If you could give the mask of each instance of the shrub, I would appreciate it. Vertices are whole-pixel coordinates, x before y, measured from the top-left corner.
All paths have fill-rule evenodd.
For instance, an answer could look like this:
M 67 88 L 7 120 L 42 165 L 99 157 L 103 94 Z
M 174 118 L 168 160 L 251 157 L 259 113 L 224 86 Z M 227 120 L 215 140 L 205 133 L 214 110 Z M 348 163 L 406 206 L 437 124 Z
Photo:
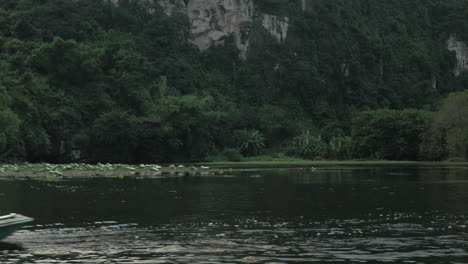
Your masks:
M 264 135 L 257 130 L 253 129 L 249 130 L 245 129 L 243 130 L 239 130 L 235 132 L 235 136 L 238 147 L 242 154 L 249 156 L 255 155 L 259 153 L 265 146 L 264 141 L 265 143 L 265 140 Z
M 468 91 L 450 93 L 441 103 L 438 111 L 434 114 L 432 122 L 431 128 L 426 135 L 425 141 L 422 148 L 425 152 L 430 154 L 429 157 L 436 157 L 440 159 L 449 158 L 463 158 L 468 162 Z
M 238 162 L 236 161 L 241 161 L 242 157 L 242 155 L 238 149 L 232 148 L 225 148 L 222 152 L 221 154 L 229 161 L 233 161 Z
M 351 159 L 352 157 L 352 142 L 351 137 L 333 137 L 328 144 L 328 157 L 332 159 L 342 160 L 345 159 Z
M 400 160 L 418 160 L 419 145 L 422 141 L 422 134 L 429 129 L 430 123 L 430 112 L 421 110 L 410 109 L 402 110 L 396 110 L 383 109 L 379 110 L 361 112 L 353 118 L 352 133 L 354 151 L 359 158 L 370 158 Z
M 320 135 L 316 136 L 308 131 L 306 131 L 300 135 L 293 138 L 289 143 L 287 149 L 288 154 L 305 158 L 311 158 L 313 159 L 319 156 L 325 156 L 327 151 L 327 145 L 322 139 Z

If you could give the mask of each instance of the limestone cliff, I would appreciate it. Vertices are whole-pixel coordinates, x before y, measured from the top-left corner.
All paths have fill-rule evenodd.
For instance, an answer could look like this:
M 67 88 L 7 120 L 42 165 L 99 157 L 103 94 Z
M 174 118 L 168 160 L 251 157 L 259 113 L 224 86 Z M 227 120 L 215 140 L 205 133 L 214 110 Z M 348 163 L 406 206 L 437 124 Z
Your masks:
M 265 29 L 275 38 L 279 41 L 281 42 L 285 40 L 286 38 L 289 26 L 289 19 L 288 17 L 282 18 L 280 18 L 276 16 L 267 14 L 263 14 L 262 24 Z
M 454 51 L 456 55 L 457 64 L 455 67 L 454 72 L 455 76 L 459 76 L 460 75 L 464 72 L 468 71 L 468 49 L 467 45 L 463 42 L 458 40 L 457 39 L 455 35 L 452 35 L 447 42 L 447 46 L 450 51 Z
M 166 14 L 173 15 L 178 12 L 181 12 L 189 17 L 191 25 L 190 34 L 190 41 L 202 50 L 223 42 L 223 38 L 232 34 L 234 38 L 236 45 L 241 51 L 241 55 L 244 59 L 247 54 L 249 46 L 250 35 L 253 23 L 257 21 L 262 25 L 265 30 L 270 33 L 273 38 L 280 42 L 284 41 L 287 36 L 289 24 L 289 18 L 285 17 L 279 17 L 270 14 L 266 14 L 256 10 L 254 5 L 253 0 L 156 0 L 160 5 Z

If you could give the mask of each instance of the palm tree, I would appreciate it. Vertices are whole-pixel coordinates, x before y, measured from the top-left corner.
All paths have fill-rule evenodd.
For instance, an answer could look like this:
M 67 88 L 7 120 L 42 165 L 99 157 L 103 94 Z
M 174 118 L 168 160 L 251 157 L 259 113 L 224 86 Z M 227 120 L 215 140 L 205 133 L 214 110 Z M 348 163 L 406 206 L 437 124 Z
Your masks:
M 257 130 L 255 129 L 246 130 L 248 129 L 242 129 L 244 130 L 237 131 L 237 139 L 239 150 L 245 155 L 253 155 L 258 154 L 261 149 L 265 147 L 264 143 L 265 139 L 264 135 Z

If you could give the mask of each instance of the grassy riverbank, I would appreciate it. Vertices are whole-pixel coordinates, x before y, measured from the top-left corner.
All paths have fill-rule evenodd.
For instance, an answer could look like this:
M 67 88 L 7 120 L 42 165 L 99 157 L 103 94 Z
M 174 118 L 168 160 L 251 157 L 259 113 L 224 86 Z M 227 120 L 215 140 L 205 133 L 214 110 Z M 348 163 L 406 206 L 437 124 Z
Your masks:
M 376 165 L 380 166 L 389 165 L 403 165 L 407 166 L 411 165 L 418 166 L 468 166 L 468 162 L 440 161 L 442 162 L 413 161 L 400 161 L 378 160 L 345 160 L 341 161 L 333 160 L 310 160 L 288 157 L 277 158 L 269 156 L 258 156 L 254 157 L 244 158 L 237 162 L 227 161 L 218 161 L 198 163 L 208 166 L 233 166 L 237 167 L 248 166 L 323 166 L 346 165 L 369 166 Z

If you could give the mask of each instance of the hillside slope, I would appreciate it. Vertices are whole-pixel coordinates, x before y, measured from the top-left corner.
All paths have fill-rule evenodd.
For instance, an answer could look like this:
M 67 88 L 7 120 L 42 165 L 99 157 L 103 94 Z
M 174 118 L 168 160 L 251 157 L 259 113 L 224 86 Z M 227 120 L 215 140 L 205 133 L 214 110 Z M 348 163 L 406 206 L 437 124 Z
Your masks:
M 5 0 L 0 2 L 0 120 L 3 128 L 0 138 L 0 160 L 58 161 L 150 162 L 180 160 L 202 160 L 227 148 L 235 148 L 240 137 L 248 135 L 245 131 L 258 131 L 263 140 L 261 148 L 278 149 L 292 138 L 305 131 L 321 134 L 325 140 L 350 135 L 352 115 L 365 110 L 385 108 L 396 109 L 412 108 L 434 110 L 439 99 L 451 92 L 467 88 L 468 2 L 461 0 L 436 1 L 432 0 L 400 1 L 396 0 L 189 0 L 129 1 Z

